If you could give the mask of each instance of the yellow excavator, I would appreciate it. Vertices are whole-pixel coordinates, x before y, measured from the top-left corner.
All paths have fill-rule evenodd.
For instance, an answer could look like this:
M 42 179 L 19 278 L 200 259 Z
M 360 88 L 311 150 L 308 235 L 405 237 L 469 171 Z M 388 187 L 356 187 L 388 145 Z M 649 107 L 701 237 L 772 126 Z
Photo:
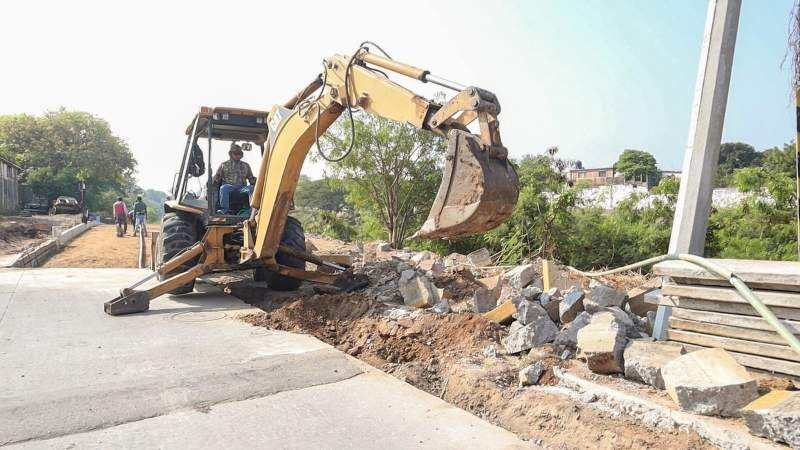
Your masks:
M 347 266 L 324 260 L 306 251 L 301 223 L 289 216 L 302 165 L 309 150 L 326 130 L 345 112 L 352 118 L 355 109 L 433 132 L 448 141 L 442 181 L 428 218 L 413 237 L 423 239 L 447 239 L 477 234 L 497 227 L 512 215 L 518 196 L 518 178 L 500 138 L 498 117 L 500 106 L 494 94 L 481 88 L 469 87 L 435 76 L 428 71 L 394 60 L 375 44 L 365 42 L 351 55 L 335 55 L 324 60 L 322 73 L 283 105 L 276 105 L 268 112 L 229 108 L 202 108 L 187 129 L 187 141 L 181 165 L 173 184 L 172 199 L 164 203 L 165 215 L 156 247 L 159 264 L 155 272 L 122 291 L 120 296 L 103 304 L 106 314 L 117 315 L 147 311 L 151 300 L 163 294 L 191 292 L 195 279 L 210 272 L 254 269 L 256 279 L 265 281 L 272 289 L 295 290 L 302 280 L 333 285 L 347 291 L 365 286 L 364 278 L 354 277 Z M 241 142 L 244 149 L 261 148 L 261 161 L 252 194 L 244 198 L 246 216 L 218 211 L 218 190 L 211 173 L 211 147 L 214 140 Z M 447 101 L 441 103 L 424 98 L 391 80 L 387 71 L 458 92 Z M 205 195 L 188 190 L 190 178 L 198 180 L 206 174 Z M 306 261 L 326 269 L 306 271 Z M 157 276 L 159 282 L 146 289 L 140 287 Z M 206 141 L 205 158 L 200 143 Z

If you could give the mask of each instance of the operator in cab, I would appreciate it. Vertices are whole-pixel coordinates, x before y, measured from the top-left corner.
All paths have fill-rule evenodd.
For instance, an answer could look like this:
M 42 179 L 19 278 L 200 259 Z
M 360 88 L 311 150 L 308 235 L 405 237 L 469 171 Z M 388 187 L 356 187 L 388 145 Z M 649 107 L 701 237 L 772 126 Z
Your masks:
M 229 151 L 229 160 L 222 162 L 214 175 L 214 184 L 219 186 L 220 209 L 226 214 L 230 214 L 230 200 L 231 194 L 235 192 L 246 193 L 252 196 L 256 179 L 248 163 L 242 160 L 243 152 L 240 146 L 234 142 L 231 145 Z

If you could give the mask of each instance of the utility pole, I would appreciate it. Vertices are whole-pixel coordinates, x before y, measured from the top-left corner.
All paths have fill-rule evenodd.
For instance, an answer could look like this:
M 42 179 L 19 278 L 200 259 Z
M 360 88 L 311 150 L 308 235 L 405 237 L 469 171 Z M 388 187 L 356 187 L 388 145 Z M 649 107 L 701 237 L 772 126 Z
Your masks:
M 680 185 L 668 253 L 687 253 L 703 256 L 705 239 L 711 207 L 712 195 L 717 167 L 728 94 L 741 6 L 741 0 L 709 0 L 704 34 L 689 130 L 688 143 L 684 159 Z M 654 327 L 654 338 L 663 339 L 670 311 L 669 307 L 659 306 Z

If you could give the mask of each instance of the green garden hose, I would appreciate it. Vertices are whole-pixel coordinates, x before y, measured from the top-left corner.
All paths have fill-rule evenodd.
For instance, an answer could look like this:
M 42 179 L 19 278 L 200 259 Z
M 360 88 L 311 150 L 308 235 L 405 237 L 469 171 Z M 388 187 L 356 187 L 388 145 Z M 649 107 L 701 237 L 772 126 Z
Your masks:
M 800 355 L 800 341 L 772 312 L 737 275 L 699 256 L 687 254 L 668 254 L 646 259 L 642 261 L 611 270 L 595 272 L 584 272 L 569 266 L 568 269 L 589 278 L 596 278 L 652 265 L 663 261 L 674 260 L 686 261 L 702 268 L 729 282 L 736 290 L 739 296 L 746 300 L 788 344 L 794 351 Z

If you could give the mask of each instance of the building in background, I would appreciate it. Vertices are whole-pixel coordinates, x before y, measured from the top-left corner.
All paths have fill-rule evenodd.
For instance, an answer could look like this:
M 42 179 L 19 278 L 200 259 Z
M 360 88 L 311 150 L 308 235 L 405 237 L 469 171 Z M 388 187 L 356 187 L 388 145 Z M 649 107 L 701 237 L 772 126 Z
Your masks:
M 12 212 L 17 210 L 19 206 L 19 178 L 21 167 L 17 165 L 5 158 L 0 157 L 0 211 L 5 212 Z
M 618 184 L 625 184 L 624 178 L 621 175 L 615 174 L 613 167 L 609 167 L 607 168 L 595 168 L 585 169 L 583 168 L 571 169 L 568 174 L 568 180 L 574 183 L 583 182 L 590 187 L 604 186 Z

